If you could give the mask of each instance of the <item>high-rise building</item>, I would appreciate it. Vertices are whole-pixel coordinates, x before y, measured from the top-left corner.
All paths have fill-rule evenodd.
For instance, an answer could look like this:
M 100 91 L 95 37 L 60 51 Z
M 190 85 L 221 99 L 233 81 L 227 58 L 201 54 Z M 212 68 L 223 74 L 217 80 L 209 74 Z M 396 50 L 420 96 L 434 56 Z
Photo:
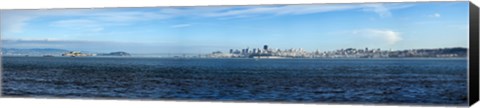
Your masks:
M 264 45 L 263 49 L 266 50 L 268 50 L 268 45 Z

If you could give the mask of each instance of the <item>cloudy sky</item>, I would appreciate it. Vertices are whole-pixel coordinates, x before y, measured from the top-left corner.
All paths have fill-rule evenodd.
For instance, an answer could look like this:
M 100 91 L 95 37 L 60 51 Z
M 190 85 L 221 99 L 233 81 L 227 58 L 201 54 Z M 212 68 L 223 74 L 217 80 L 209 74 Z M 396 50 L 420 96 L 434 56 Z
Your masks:
M 218 50 L 225 51 L 229 49 L 252 48 L 259 48 L 266 44 L 273 48 L 287 49 L 292 48 L 303 48 L 310 51 L 317 50 L 325 51 L 346 48 L 376 48 L 397 50 L 419 48 L 468 47 L 468 2 L 425 2 L 421 3 L 332 4 L 298 5 L 233 6 L 197 7 L 162 7 L 140 8 L 68 9 L 16 10 L 4 10 L 0 11 L 1 32 L 2 48 L 59 48 L 71 50 L 78 50 L 99 52 L 124 51 L 135 53 L 207 53 Z

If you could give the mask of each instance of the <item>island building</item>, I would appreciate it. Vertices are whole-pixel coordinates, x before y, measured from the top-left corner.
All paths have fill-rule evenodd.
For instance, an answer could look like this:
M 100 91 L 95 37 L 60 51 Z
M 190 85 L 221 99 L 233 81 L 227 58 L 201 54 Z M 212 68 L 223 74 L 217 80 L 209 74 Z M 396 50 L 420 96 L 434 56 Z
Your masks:
M 61 55 L 64 56 L 69 56 L 73 57 L 82 56 L 96 56 L 96 54 L 90 54 L 82 53 L 78 51 L 70 51 L 72 52 L 68 52 Z

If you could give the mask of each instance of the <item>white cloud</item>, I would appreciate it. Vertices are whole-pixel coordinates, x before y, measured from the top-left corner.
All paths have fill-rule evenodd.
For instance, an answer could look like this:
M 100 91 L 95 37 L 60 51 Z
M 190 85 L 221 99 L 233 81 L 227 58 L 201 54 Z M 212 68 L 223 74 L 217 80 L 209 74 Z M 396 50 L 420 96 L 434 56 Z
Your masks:
M 359 8 L 366 7 L 362 5 L 338 5 L 326 4 L 324 5 L 298 5 L 276 6 L 254 6 L 246 8 L 230 10 L 219 12 L 212 12 L 205 14 L 205 16 L 210 17 L 223 17 L 242 16 L 247 16 L 268 14 L 275 15 L 298 15 L 305 14 L 318 13 L 336 11 L 346 10 Z
M 74 17 L 77 19 L 63 19 L 51 22 L 51 24 L 60 27 L 74 27 L 73 25 L 80 26 L 76 28 L 83 28 L 88 27 L 92 28 L 92 31 L 100 31 L 104 29 L 102 26 L 109 24 L 112 25 L 124 25 L 140 21 L 160 19 L 164 19 L 170 17 L 157 12 L 126 11 L 122 11 L 122 12 L 110 10 L 100 9 L 62 9 L 60 10 L 8 10 L 2 11 L 0 16 L 1 28 L 6 31 L 17 33 L 24 31 L 24 27 L 28 25 L 30 21 L 38 18 L 47 17 L 55 17 L 59 18 L 64 17 Z
M 104 30 L 104 25 L 100 25 L 103 24 L 98 22 L 97 21 L 85 19 L 66 19 L 68 20 L 64 20 L 56 21 L 51 23 L 52 26 L 61 27 L 75 30 L 79 30 L 89 32 L 99 32 L 103 30 Z
M 183 28 L 193 26 L 190 24 L 179 24 L 170 26 L 172 28 Z
M 64 17 L 73 17 L 83 19 L 87 19 L 101 23 L 107 23 L 120 25 L 133 24 L 139 21 L 157 20 L 168 19 L 179 17 L 188 17 L 192 18 L 199 17 L 204 17 L 225 19 L 254 17 L 260 15 L 296 15 L 317 13 L 339 11 L 357 9 L 361 9 L 367 12 L 373 12 L 382 17 L 392 16 L 391 10 L 399 9 L 408 7 L 412 5 L 395 3 L 390 3 L 388 4 L 331 4 L 309 5 L 289 5 L 267 6 L 234 6 L 212 7 L 171 7 L 145 10 L 127 10 L 105 9 L 66 9 L 44 10 L 10 10 L 2 11 L 1 20 L 3 29 L 14 32 L 19 32 L 23 31 L 24 26 L 27 26 L 29 21 L 37 18 L 46 17 L 55 17 L 59 18 Z
M 0 15 L 1 29 L 6 31 L 9 32 L 19 33 L 24 31 L 24 27 L 29 25 L 29 21 L 33 20 L 40 17 L 47 16 L 69 16 L 76 15 L 80 13 L 88 13 L 93 11 L 91 10 L 85 9 L 75 10 L 73 11 L 69 9 L 53 10 L 45 10 L 40 9 L 36 10 L 1 10 Z
M 437 18 L 441 17 L 441 14 L 437 13 L 435 13 L 428 16 L 430 17 Z
M 275 6 L 250 6 L 245 8 L 235 9 L 229 9 L 222 11 L 217 11 L 204 14 L 204 16 L 211 17 L 229 17 L 248 16 L 263 15 L 267 14 L 272 15 L 296 15 L 307 14 L 327 12 L 339 11 L 357 9 L 361 9 L 366 12 L 373 12 L 377 14 L 381 17 L 388 17 L 392 16 L 391 10 L 400 9 L 410 7 L 414 5 L 401 4 L 397 3 L 393 4 L 387 4 L 375 3 L 373 4 L 333 4 L 311 5 L 297 5 Z
M 402 40 L 400 33 L 397 32 L 392 30 L 382 29 L 363 29 L 361 30 L 355 30 L 351 33 L 354 35 L 361 36 L 370 39 L 385 42 L 390 45 L 396 44 L 397 42 Z
M 18 33 L 23 31 L 23 27 L 28 23 L 26 22 L 32 18 L 21 16 L 10 16 L 8 17 L 0 17 L 1 20 L 2 18 L 2 21 L 0 21 L 1 26 L 0 28 L 1 28 L 6 31 L 15 32 L 13 33 Z M 0 15 L 0 16 L 4 16 L 2 15 Z
M 148 20 L 163 19 L 169 18 L 172 16 L 157 12 L 159 13 L 153 12 L 142 12 L 129 11 L 125 12 L 107 12 L 90 14 L 86 15 L 90 18 L 96 19 L 104 21 L 115 22 L 123 22 L 142 21 Z
M 390 9 L 381 4 L 367 4 L 364 6 L 369 7 L 371 8 L 364 8 L 364 11 L 371 11 L 376 13 L 381 17 L 388 17 L 392 16 L 392 12 L 391 14 Z
M 62 20 L 53 22 L 52 24 L 56 26 L 61 26 L 68 27 L 81 25 L 88 26 L 96 26 L 97 23 L 96 22 L 92 20 L 82 19 L 70 19 L 66 20 Z

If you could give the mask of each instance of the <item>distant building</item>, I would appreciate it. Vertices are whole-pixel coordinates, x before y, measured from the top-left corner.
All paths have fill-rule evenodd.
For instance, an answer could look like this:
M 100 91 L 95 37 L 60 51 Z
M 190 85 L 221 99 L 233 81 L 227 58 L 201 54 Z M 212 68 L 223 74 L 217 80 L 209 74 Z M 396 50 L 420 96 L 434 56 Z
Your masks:
M 97 56 L 94 54 L 88 54 L 82 53 L 78 51 L 70 51 L 72 52 L 68 52 L 61 55 L 64 56 L 69 56 L 73 57 L 80 56 Z
M 268 45 L 264 45 L 263 48 L 264 50 L 268 50 Z

